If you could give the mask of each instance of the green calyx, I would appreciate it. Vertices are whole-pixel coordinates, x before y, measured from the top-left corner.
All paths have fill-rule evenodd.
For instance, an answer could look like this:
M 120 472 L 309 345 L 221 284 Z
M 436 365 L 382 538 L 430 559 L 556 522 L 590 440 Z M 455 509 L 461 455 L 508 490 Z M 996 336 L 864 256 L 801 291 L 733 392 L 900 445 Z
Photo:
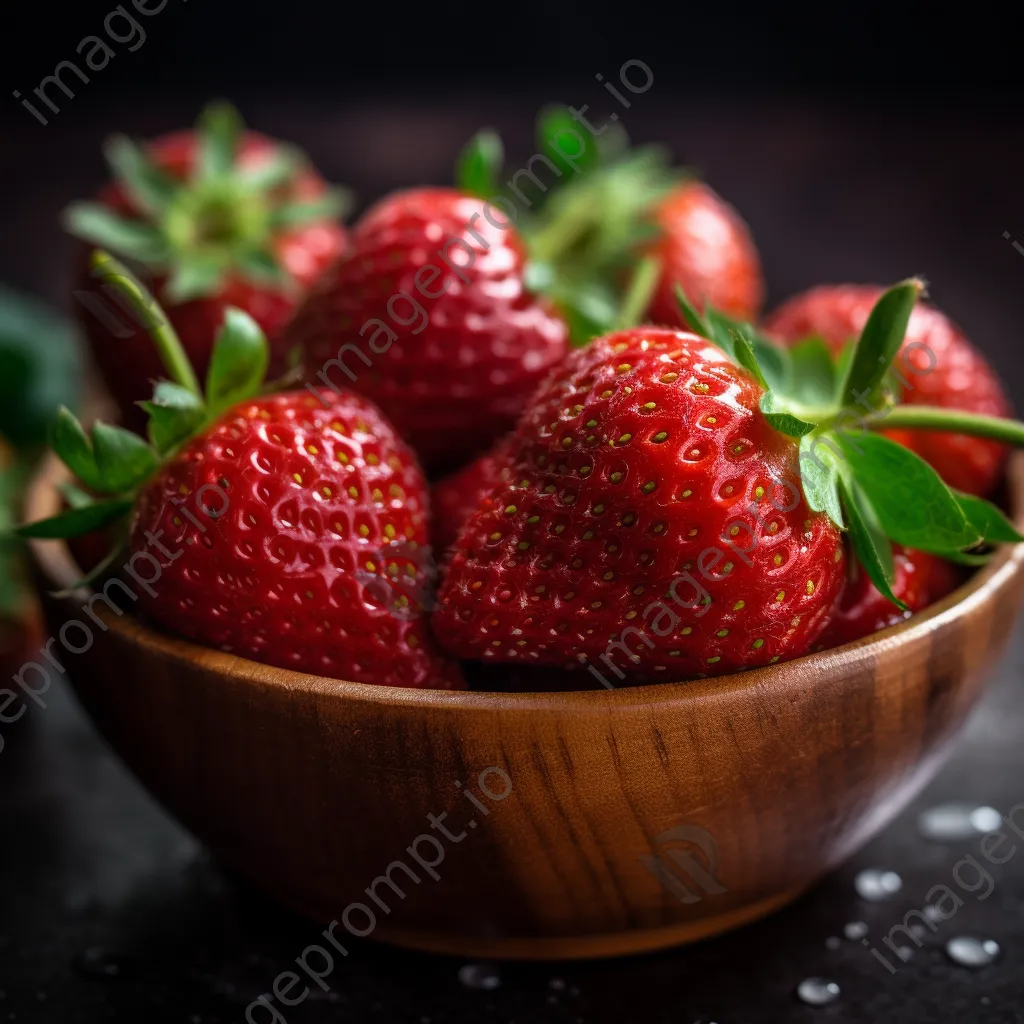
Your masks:
M 318 220 L 341 216 L 351 204 L 347 192 L 335 188 L 312 200 L 291 199 L 292 187 L 309 162 L 298 149 L 277 145 L 268 158 L 250 166 L 240 166 L 238 159 L 245 128 L 235 108 L 220 100 L 205 107 L 196 126 L 197 154 L 188 180 L 175 180 L 152 160 L 144 148 L 122 135 L 108 141 L 104 151 L 114 177 L 139 214 L 136 218 L 123 216 L 97 201 L 73 203 L 64 211 L 64 227 L 77 237 L 139 262 L 169 278 L 164 292 L 169 301 L 177 303 L 217 293 L 231 274 L 256 285 L 286 292 L 295 284 L 276 256 L 275 243 L 281 233 Z
M 261 393 L 269 359 L 269 346 L 261 329 L 247 313 L 229 306 L 215 343 L 205 385 L 202 389 L 177 336 L 159 304 L 126 267 L 104 251 L 94 252 L 91 265 L 95 275 L 117 290 L 149 332 L 161 356 L 168 378 L 157 382 L 151 400 L 139 403 L 149 415 L 148 440 L 118 426 L 96 422 L 88 433 L 67 407 L 61 407 L 50 429 L 50 446 L 79 482 L 64 490 L 69 509 L 54 517 L 22 526 L 14 532 L 24 538 L 70 538 L 125 521 L 141 488 L 192 438 L 205 432 L 230 408 Z M 106 570 L 107 562 L 86 582 Z
M 532 290 L 550 297 L 566 318 L 573 344 L 583 344 L 619 326 L 640 322 L 646 306 L 637 311 L 630 304 L 629 290 L 636 283 L 637 255 L 657 234 L 653 215 L 658 202 L 685 176 L 671 169 L 667 154 L 659 146 L 630 149 L 622 126 L 611 124 L 595 135 L 573 118 L 567 107 L 555 106 L 541 110 L 537 123 L 536 151 L 525 163 L 503 173 L 504 155 L 499 137 L 490 129 L 478 133 L 464 148 L 457 163 L 456 180 L 460 188 L 480 198 L 511 203 L 528 250 L 527 284 Z M 634 320 L 625 321 L 625 311 L 633 312 Z
M 1024 540 L 1003 513 L 988 501 L 950 489 L 923 458 L 878 432 L 893 428 L 937 430 L 971 435 L 1024 446 L 1024 423 L 939 408 L 898 404 L 890 366 L 901 347 L 912 310 L 925 289 L 921 280 L 911 279 L 889 288 L 877 301 L 859 338 L 834 358 L 823 340 L 813 337 L 786 349 L 711 308 L 699 314 L 678 288 L 677 297 L 684 320 L 691 329 L 714 343 L 764 387 L 759 406 L 772 428 L 799 441 L 799 474 L 804 495 L 811 509 L 825 513 L 849 538 L 856 556 L 879 591 L 900 608 L 906 607 L 892 592 L 894 577 L 892 542 L 973 566 L 987 561 L 995 544 Z

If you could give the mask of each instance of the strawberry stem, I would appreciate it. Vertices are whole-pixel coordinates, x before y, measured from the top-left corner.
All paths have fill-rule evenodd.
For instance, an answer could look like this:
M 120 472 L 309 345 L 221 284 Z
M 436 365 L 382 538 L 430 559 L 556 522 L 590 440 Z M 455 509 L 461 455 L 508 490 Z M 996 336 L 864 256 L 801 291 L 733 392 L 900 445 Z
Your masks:
M 894 428 L 914 428 L 934 430 L 986 438 L 1024 447 L 1024 424 L 1018 421 L 974 414 L 940 407 L 908 405 L 893 406 L 887 413 L 871 417 L 868 421 L 871 428 L 875 430 Z
M 104 250 L 97 250 L 92 254 L 91 267 L 94 274 L 116 289 L 126 300 L 137 317 L 151 335 L 167 372 L 172 380 L 199 398 L 203 397 L 201 387 L 188 357 L 177 335 L 160 306 L 127 267 Z
M 641 324 L 660 276 L 662 267 L 661 261 L 654 257 L 645 257 L 637 264 L 622 302 L 615 326 L 617 331 Z

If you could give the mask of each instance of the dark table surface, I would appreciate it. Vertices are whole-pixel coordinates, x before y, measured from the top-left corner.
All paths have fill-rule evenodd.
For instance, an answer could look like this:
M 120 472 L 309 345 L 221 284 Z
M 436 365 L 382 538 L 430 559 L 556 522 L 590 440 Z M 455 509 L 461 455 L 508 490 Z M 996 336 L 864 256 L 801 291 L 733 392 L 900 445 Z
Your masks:
M 500 986 L 489 991 L 464 987 L 457 976 L 463 961 L 360 945 L 332 976 L 332 989 L 288 1013 L 288 1021 L 400 1022 L 404 1024 L 670 1022 L 881 1022 L 885 1024 L 1024 1023 L 1024 850 L 991 871 L 992 884 L 972 895 L 956 888 L 952 872 L 965 855 L 979 856 L 978 839 L 940 845 L 920 838 L 915 819 L 921 809 L 955 798 L 1007 811 L 1024 800 L 1023 629 L 1019 629 L 981 704 L 966 723 L 945 767 L 921 797 L 849 863 L 789 908 L 742 931 L 687 948 L 621 961 L 500 966 Z M 291 916 L 222 872 L 121 766 L 65 691 L 6 731 L 0 763 L 0 1022 L 243 1022 L 246 1006 L 313 940 L 318 925 Z M 1018 405 L 1024 408 L 1024 257 L 1003 234 L 1024 242 L 1024 200 L 1018 186 L 1024 153 L 1018 110 L 1002 98 L 747 98 L 688 93 L 657 96 L 655 89 L 630 111 L 629 131 L 639 140 L 664 138 L 742 210 L 754 229 L 767 267 L 771 303 L 821 280 L 894 280 L 917 272 L 928 276 L 935 301 L 958 319 L 994 361 Z M 19 111 L 0 123 L 4 144 L 0 156 L 0 278 L 66 305 L 70 247 L 55 225 L 65 201 L 86 194 L 99 179 L 98 142 L 114 128 L 146 134 L 191 120 L 200 96 L 116 97 L 98 91 L 73 103 L 46 129 Z M 510 137 L 511 161 L 527 156 L 532 98 L 367 101 L 318 94 L 239 97 L 251 124 L 300 141 L 333 179 L 350 183 L 367 199 L 405 183 L 446 180 L 452 151 L 480 122 L 494 123 Z M 863 919 L 875 944 L 939 883 L 960 891 L 966 902 L 893 976 L 857 942 L 825 943 L 849 922 Z M 1000 942 L 1002 957 L 980 972 L 954 966 L 942 952 L 946 938 L 972 933 Z M 904 880 L 903 891 L 886 903 L 864 904 L 851 884 L 858 869 L 873 866 L 896 870 Z M 824 1009 L 802 1005 L 793 994 L 802 978 L 817 975 L 839 983 L 842 996 Z M 569 103 L 601 102 L 584 82 L 560 97 Z

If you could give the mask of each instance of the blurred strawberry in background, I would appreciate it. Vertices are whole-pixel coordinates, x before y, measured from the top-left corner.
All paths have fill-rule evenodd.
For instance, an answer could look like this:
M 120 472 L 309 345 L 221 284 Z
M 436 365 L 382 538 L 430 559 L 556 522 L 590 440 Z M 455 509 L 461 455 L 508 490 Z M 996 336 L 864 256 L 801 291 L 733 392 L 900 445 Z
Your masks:
M 134 402 L 163 371 L 147 334 L 89 272 L 87 256 L 96 244 L 132 261 L 165 309 L 198 373 L 206 372 L 214 337 L 229 304 L 250 313 L 272 342 L 316 278 L 345 250 L 347 233 L 337 219 L 349 205 L 345 192 L 330 188 L 297 148 L 245 129 L 237 112 L 223 101 L 206 106 L 194 130 L 177 132 L 140 146 L 122 135 L 110 139 L 104 150 L 115 179 L 101 191 L 98 201 L 73 203 L 65 212 L 65 227 L 85 243 L 79 258 L 76 311 L 96 362 L 129 427 L 140 428 L 146 420 Z

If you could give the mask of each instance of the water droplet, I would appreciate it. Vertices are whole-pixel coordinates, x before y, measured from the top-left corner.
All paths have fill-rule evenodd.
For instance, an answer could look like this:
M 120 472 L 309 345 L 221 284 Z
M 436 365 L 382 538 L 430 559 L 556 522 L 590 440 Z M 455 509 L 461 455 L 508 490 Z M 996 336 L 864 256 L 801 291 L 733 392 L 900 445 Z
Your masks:
M 564 980 L 560 978 L 554 978 L 549 981 L 549 988 L 555 991 L 564 991 L 566 988 L 566 984 Z
M 962 966 L 975 969 L 987 966 L 995 961 L 1001 951 L 997 941 L 990 939 L 979 939 L 969 936 L 960 936 L 952 937 L 947 943 L 945 949 L 947 956 L 955 963 Z
M 967 840 L 979 835 L 998 829 L 1002 822 L 1002 816 L 995 808 L 958 802 L 952 802 L 933 807 L 922 812 L 918 819 L 918 830 L 923 837 L 932 841 L 942 843 L 952 843 Z
M 913 955 L 914 951 L 910 946 L 902 945 L 897 948 L 897 954 L 902 962 L 907 962 Z
M 936 904 L 927 904 L 924 908 L 923 913 L 924 917 L 929 921 L 934 923 L 942 921 L 947 919 L 947 915 L 944 914 Z
M 801 1001 L 811 1006 L 821 1006 L 829 1004 L 840 996 L 840 988 L 836 983 L 822 978 L 812 977 L 804 980 L 797 986 L 797 994 Z
M 501 977 L 496 967 L 484 964 L 467 964 L 460 968 L 458 972 L 459 981 L 467 988 L 489 991 L 497 989 L 501 984 Z
M 888 899 L 902 889 L 902 880 L 898 874 L 892 871 L 877 869 L 864 869 L 856 875 L 854 881 L 854 886 L 859 896 L 863 899 L 870 902 L 880 902 Z
M 830 936 L 825 941 L 825 945 L 828 950 L 838 950 L 841 946 L 841 940 L 835 936 Z
M 86 977 L 111 979 L 119 976 L 121 972 L 121 966 L 113 956 L 105 949 L 101 947 L 90 947 L 74 961 L 74 965 L 78 971 Z
M 843 929 L 844 936 L 849 940 L 856 941 L 866 936 L 868 932 L 868 927 L 866 923 L 862 921 L 854 921 L 846 924 Z

